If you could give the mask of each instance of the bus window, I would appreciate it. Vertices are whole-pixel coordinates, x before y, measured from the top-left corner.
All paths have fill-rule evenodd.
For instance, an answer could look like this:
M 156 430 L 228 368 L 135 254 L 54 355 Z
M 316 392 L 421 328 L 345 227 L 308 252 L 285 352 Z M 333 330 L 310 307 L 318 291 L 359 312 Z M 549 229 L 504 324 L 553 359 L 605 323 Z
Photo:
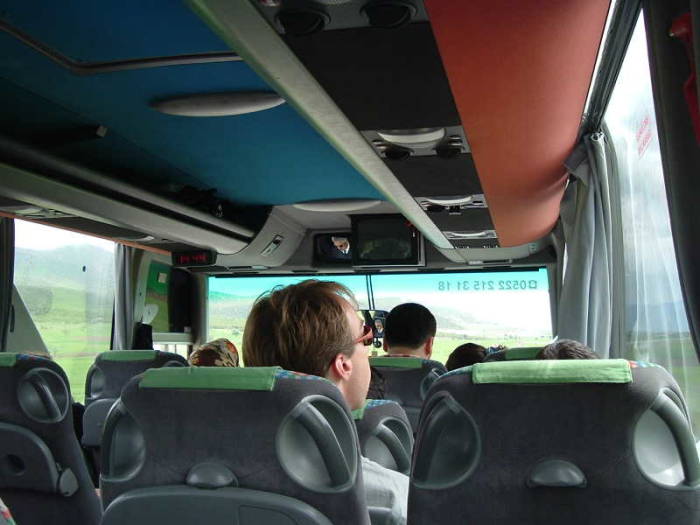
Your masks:
M 372 276 L 375 306 L 379 309 L 390 310 L 397 305 L 406 302 L 416 302 L 428 307 L 436 318 L 437 330 L 432 359 L 444 362 L 455 347 L 471 341 L 486 347 L 502 345 L 508 347 L 531 346 L 545 346 L 552 338 L 549 289 L 547 269 L 542 269 L 500 272 L 474 272 L 431 274 L 385 274 Z
M 486 346 L 505 345 L 509 347 L 545 345 L 552 337 L 548 278 L 546 269 L 542 269 L 502 272 L 474 272 L 427 274 L 383 274 L 370 276 L 375 309 L 388 310 L 403 302 L 418 302 L 429 308 L 437 319 L 438 330 L 433 357 L 444 362 L 455 347 L 470 341 Z M 275 286 L 292 284 L 310 277 L 252 277 L 248 278 L 209 278 L 209 339 L 227 337 L 240 348 L 244 325 L 255 298 Z M 361 308 L 369 308 L 365 275 L 326 275 L 312 277 L 322 280 L 337 281 L 351 289 Z
M 74 398 L 80 402 L 84 396 L 84 383 L 87 371 L 97 353 L 109 350 L 110 344 L 114 297 L 114 243 L 89 236 L 20 220 L 15 220 L 16 235 L 14 283 L 52 357 L 62 366 L 68 376 Z M 33 351 L 33 348 L 16 348 L 9 351 Z
M 360 308 L 369 308 L 365 275 L 325 275 L 323 276 L 284 276 L 262 277 L 209 278 L 208 309 L 208 339 L 227 338 L 231 340 L 240 351 L 244 326 L 248 315 L 256 298 L 265 292 L 277 286 L 284 286 L 300 282 L 311 278 L 326 281 L 336 281 L 348 287 L 354 295 Z
M 679 383 L 690 408 L 696 436 L 700 430 L 700 369 L 696 352 L 692 342 L 681 292 L 668 211 L 648 60 L 644 22 L 640 17 L 604 118 L 609 133 L 616 163 L 618 203 L 622 226 L 622 255 L 624 259 L 624 302 L 622 348 L 620 353 L 626 358 L 650 361 L 660 364 L 670 371 Z

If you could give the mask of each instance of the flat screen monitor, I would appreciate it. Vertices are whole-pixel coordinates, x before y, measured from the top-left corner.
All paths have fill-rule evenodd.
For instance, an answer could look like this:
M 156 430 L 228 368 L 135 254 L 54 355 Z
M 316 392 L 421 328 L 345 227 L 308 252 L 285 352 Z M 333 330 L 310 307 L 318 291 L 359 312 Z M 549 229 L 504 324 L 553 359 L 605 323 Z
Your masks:
M 337 232 L 331 233 L 316 234 L 314 238 L 314 261 L 316 265 L 341 265 L 350 266 L 352 263 L 352 251 L 351 236 L 350 232 Z
M 352 227 L 352 233 L 351 240 L 353 265 L 365 267 L 372 266 L 423 266 L 423 243 L 420 234 L 402 215 L 351 215 Z

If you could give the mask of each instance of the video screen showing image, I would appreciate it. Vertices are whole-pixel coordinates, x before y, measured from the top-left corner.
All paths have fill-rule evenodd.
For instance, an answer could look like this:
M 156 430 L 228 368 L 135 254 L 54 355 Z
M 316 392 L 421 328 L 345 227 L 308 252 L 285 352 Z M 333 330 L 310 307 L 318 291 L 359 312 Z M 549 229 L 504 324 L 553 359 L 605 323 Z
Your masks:
M 353 237 L 355 248 L 354 264 L 359 265 L 417 265 L 419 256 L 418 233 L 401 215 L 380 215 L 376 216 L 353 217 Z
M 351 237 L 349 232 L 339 232 L 341 233 L 321 234 L 315 236 L 315 259 L 318 264 L 343 264 L 350 265 L 352 260 Z

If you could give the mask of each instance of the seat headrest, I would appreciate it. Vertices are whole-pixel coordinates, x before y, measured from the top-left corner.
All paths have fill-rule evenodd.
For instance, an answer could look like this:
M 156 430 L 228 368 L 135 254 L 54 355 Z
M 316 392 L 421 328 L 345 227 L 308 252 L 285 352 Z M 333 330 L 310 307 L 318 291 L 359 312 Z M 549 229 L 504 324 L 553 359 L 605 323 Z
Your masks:
M 382 356 L 370 358 L 370 365 L 374 367 L 417 369 L 428 367 L 436 367 L 445 368 L 442 363 L 433 360 L 410 356 Z
M 118 361 L 122 362 L 127 361 L 150 361 L 155 360 L 159 352 L 155 350 L 118 350 L 116 351 L 109 351 L 101 353 L 96 357 L 96 361 Z
M 278 366 L 273 367 L 255 367 L 245 368 L 223 367 L 189 367 L 149 369 L 142 374 L 139 383 L 139 388 L 183 389 L 205 390 L 226 390 L 273 391 L 277 379 L 302 379 L 326 381 L 326 379 L 316 376 L 287 371 Z
M 0 355 L 0 367 L 5 368 L 10 368 L 15 366 L 18 362 L 27 361 L 37 361 L 41 363 L 54 363 L 50 358 L 37 355 L 33 354 L 11 353 L 2 352 Z
M 480 363 L 452 371 L 442 376 L 441 379 L 462 374 L 470 374 L 473 384 L 550 384 L 573 383 L 632 383 L 631 363 L 623 359 L 595 359 L 593 360 L 554 360 L 495 362 Z
M 400 406 L 397 402 L 392 400 L 374 399 L 367 399 L 362 407 L 352 411 L 352 415 L 354 420 L 359 421 L 363 419 L 366 410 L 375 408 L 379 406 L 392 404 L 395 405 Z
M 542 349 L 542 347 L 517 347 L 504 350 L 506 361 L 517 360 L 526 360 L 535 359 L 538 354 Z
M 15 393 L 19 408 L 23 415 L 32 421 L 44 424 L 60 423 L 65 419 L 70 407 L 71 397 L 68 382 L 64 372 L 57 364 L 48 358 L 31 354 L 7 353 L 0 353 L 0 368 L 6 376 L 13 377 L 16 382 Z

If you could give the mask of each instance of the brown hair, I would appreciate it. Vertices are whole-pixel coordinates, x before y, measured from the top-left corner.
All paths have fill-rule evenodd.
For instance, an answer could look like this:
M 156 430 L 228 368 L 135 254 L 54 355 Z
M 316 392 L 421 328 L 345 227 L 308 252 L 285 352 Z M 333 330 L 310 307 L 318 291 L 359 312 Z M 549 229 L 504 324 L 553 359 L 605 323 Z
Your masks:
M 346 298 L 352 305 L 356 304 L 352 293 L 344 286 L 338 283 L 314 280 L 308 280 L 282 288 L 276 288 L 258 297 L 247 319 L 243 337 L 243 356 L 246 366 L 279 366 L 289 370 L 321 376 L 325 376 L 334 357 L 340 353 L 352 356 L 354 346 L 352 329 L 348 325 L 344 308 L 339 298 Z
M 448 358 L 445 364 L 448 371 L 483 362 L 486 356 L 486 350 L 483 346 L 473 343 L 466 343 L 455 348 Z
M 537 355 L 537 359 L 561 360 L 570 359 L 599 359 L 598 355 L 585 345 L 575 340 L 563 339 L 547 345 Z

